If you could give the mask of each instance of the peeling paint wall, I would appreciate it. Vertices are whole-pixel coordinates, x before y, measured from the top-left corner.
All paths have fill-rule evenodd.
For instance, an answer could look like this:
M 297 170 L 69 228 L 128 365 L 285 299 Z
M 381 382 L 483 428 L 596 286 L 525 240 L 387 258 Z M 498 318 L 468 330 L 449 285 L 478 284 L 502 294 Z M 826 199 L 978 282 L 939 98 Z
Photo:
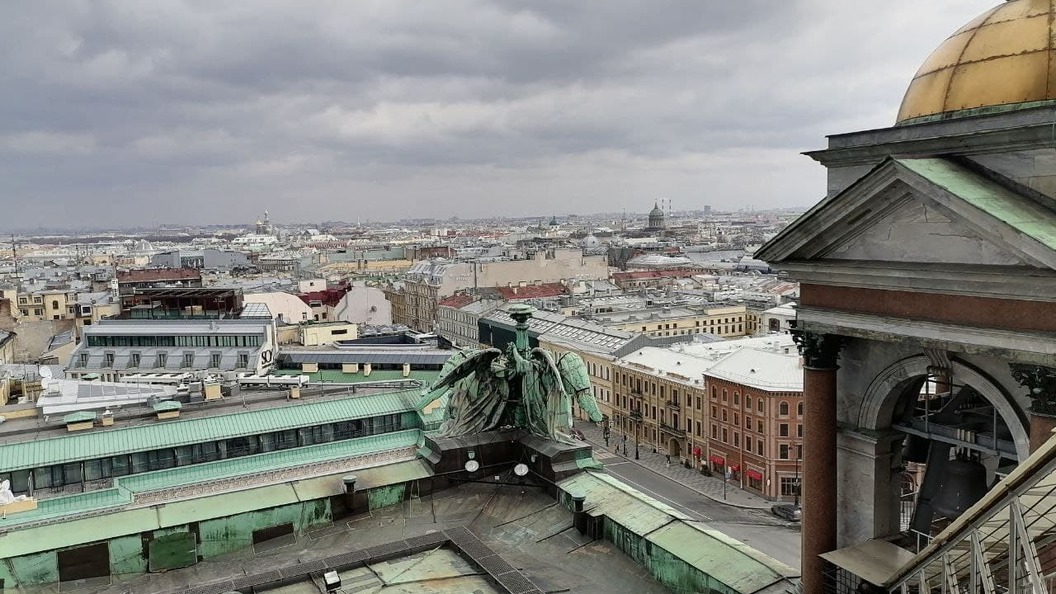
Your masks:
M 204 559 L 252 546 L 253 531 L 288 523 L 293 524 L 295 532 L 300 533 L 317 526 L 329 524 L 332 520 L 332 511 L 329 499 L 319 499 L 296 504 L 262 510 L 200 522 L 198 528 L 199 539 L 198 552 Z M 4 559 L 0 563 L 0 580 L 4 580 L 4 588 L 13 588 L 20 585 L 53 584 L 59 581 L 57 551 Z M 148 561 L 140 533 L 109 539 L 109 560 L 111 574 L 141 574 L 148 571 Z M 152 533 L 152 539 L 169 539 L 193 532 L 189 525 L 180 525 L 157 530 Z M 401 485 L 399 491 L 399 501 L 405 488 Z M 182 561 L 171 566 L 182 566 Z
M 739 594 L 739 592 L 714 579 L 709 575 L 692 566 L 681 558 L 655 545 L 640 535 L 606 517 L 604 521 L 604 539 L 608 541 L 638 564 L 648 569 L 651 575 L 659 582 L 677 594 L 694 594 L 700 592 L 706 592 L 710 594 Z
M 136 534 L 112 539 L 109 543 L 109 547 L 111 574 L 115 575 L 126 574 L 140 574 L 147 571 L 147 563 L 143 555 L 143 541 L 141 535 Z
M 312 527 L 329 523 L 332 519 L 330 504 L 328 499 L 310 501 L 298 504 L 262 510 L 200 522 L 199 527 L 200 544 L 199 549 L 201 556 L 206 559 L 248 547 L 253 545 L 252 535 L 254 531 L 289 523 L 293 524 L 295 532 L 302 532 Z
M 59 581 L 58 564 L 56 550 L 42 553 L 6 559 L 4 564 L 9 568 L 11 580 L 10 584 L 5 577 L 5 588 L 10 588 L 19 584 L 31 584 L 54 583 Z
M 371 510 L 398 504 L 403 501 L 406 493 L 406 484 L 398 484 L 369 490 L 367 494 L 368 498 L 368 509 Z

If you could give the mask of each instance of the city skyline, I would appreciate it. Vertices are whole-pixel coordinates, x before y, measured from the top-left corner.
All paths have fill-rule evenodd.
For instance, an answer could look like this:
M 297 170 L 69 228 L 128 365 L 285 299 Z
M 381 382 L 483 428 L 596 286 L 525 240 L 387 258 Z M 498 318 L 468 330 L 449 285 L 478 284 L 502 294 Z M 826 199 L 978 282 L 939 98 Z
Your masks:
M 311 11 L 283 3 L 242 5 L 24 5 L 4 24 L 0 73 L 9 82 L 0 103 L 0 196 L 8 210 L 5 229 L 73 225 L 96 227 L 237 223 L 269 207 L 276 220 L 388 220 L 552 213 L 640 210 L 655 197 L 671 198 L 678 210 L 805 207 L 818 200 L 825 170 L 798 152 L 821 147 L 817 134 L 890 125 L 911 74 L 943 37 L 994 3 L 945 1 L 921 6 L 902 1 L 873 6 L 830 1 L 710 6 L 682 3 L 645 7 L 619 3 L 518 5 L 467 1 L 435 7 L 388 2 L 314 5 Z M 892 45 L 890 31 L 908 33 Z

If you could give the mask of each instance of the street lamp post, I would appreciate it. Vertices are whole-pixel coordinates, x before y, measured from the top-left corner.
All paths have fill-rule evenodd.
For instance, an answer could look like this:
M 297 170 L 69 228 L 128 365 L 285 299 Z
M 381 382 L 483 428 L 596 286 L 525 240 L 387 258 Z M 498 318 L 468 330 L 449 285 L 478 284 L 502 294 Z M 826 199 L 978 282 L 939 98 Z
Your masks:
M 642 415 L 640 411 L 636 410 L 631 412 L 631 417 L 635 424 L 635 448 L 636 446 L 635 458 L 636 460 L 640 459 L 639 446 L 639 438 L 640 428 L 642 420 Z
M 795 475 L 794 484 L 794 504 L 797 508 L 799 506 L 800 492 L 800 482 L 799 471 L 800 459 L 800 455 L 797 451 Z

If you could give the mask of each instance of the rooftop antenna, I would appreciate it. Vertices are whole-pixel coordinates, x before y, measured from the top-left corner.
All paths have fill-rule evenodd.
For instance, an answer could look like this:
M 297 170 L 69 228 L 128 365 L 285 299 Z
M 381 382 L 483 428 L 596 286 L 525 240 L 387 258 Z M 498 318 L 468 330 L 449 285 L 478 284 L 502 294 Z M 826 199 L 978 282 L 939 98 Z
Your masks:
M 16 277 L 18 274 L 19 270 L 17 252 L 17 246 L 14 233 L 11 236 L 11 246 L 13 262 L 14 270 Z

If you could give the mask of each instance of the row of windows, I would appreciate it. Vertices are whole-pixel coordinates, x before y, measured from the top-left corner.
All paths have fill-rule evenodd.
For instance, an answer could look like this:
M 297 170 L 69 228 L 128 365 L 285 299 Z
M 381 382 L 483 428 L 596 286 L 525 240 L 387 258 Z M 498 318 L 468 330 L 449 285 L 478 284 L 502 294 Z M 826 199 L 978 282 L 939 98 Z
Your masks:
M 119 455 L 28 470 L 0 473 L 0 480 L 10 480 L 14 493 L 29 493 L 31 482 L 34 489 L 57 488 L 117 477 L 263 453 L 398 431 L 406 428 L 401 414 L 392 414 L 364 419 L 360 419 L 223 440 Z
M 153 365 L 146 368 L 166 368 L 168 361 L 168 353 L 156 353 L 152 361 Z M 137 352 L 131 352 L 128 357 L 127 368 L 138 368 L 143 367 L 142 354 Z M 183 352 L 181 362 L 181 367 L 190 368 L 194 366 L 196 352 Z M 212 352 L 210 356 L 209 368 L 220 368 L 223 356 L 221 352 Z M 236 368 L 244 369 L 249 367 L 249 353 L 238 353 Z M 103 368 L 113 368 L 115 361 L 115 353 L 105 352 L 103 358 Z M 87 367 L 89 362 L 89 353 L 80 353 L 80 367 Z
M 646 332 L 651 336 L 662 336 L 698 334 L 726 335 L 735 333 L 739 335 L 744 333 L 743 324 L 735 325 L 701 328 L 697 328 L 666 330 L 657 329 L 652 331 L 648 330 L 646 326 L 642 326 L 642 332 Z
M 780 401 L 778 404 L 778 416 L 789 416 L 790 404 L 786 401 Z M 745 395 L 745 409 L 751 411 L 753 406 L 753 398 L 749 395 Z M 735 406 L 740 406 L 740 392 L 734 391 L 732 395 L 732 404 Z M 711 400 L 718 400 L 718 388 L 712 385 L 711 392 Z M 800 401 L 797 405 L 797 415 L 802 417 L 804 413 L 804 404 Z M 765 400 L 761 396 L 758 400 L 758 412 L 764 412 L 764 408 Z M 722 392 L 721 401 L 726 404 L 729 400 L 727 390 L 723 387 Z M 700 407 L 698 398 L 698 408 Z
M 259 335 L 204 335 L 182 336 L 109 336 L 89 335 L 86 343 L 90 347 L 259 347 L 263 342 L 263 337 Z
M 725 427 L 720 429 L 717 425 L 711 424 L 711 437 L 715 439 L 720 439 L 724 443 L 733 445 L 735 447 L 741 447 L 741 438 L 740 433 L 736 431 L 731 432 Z M 778 445 L 778 459 L 783 460 L 789 460 L 794 452 L 797 459 L 802 458 L 802 445 L 798 444 L 795 445 L 784 443 Z M 756 439 L 754 443 L 755 447 L 754 453 L 765 457 L 765 448 L 763 439 Z M 753 442 L 749 435 L 744 437 L 744 448 L 749 454 L 753 452 Z M 732 434 L 732 442 L 730 439 Z

